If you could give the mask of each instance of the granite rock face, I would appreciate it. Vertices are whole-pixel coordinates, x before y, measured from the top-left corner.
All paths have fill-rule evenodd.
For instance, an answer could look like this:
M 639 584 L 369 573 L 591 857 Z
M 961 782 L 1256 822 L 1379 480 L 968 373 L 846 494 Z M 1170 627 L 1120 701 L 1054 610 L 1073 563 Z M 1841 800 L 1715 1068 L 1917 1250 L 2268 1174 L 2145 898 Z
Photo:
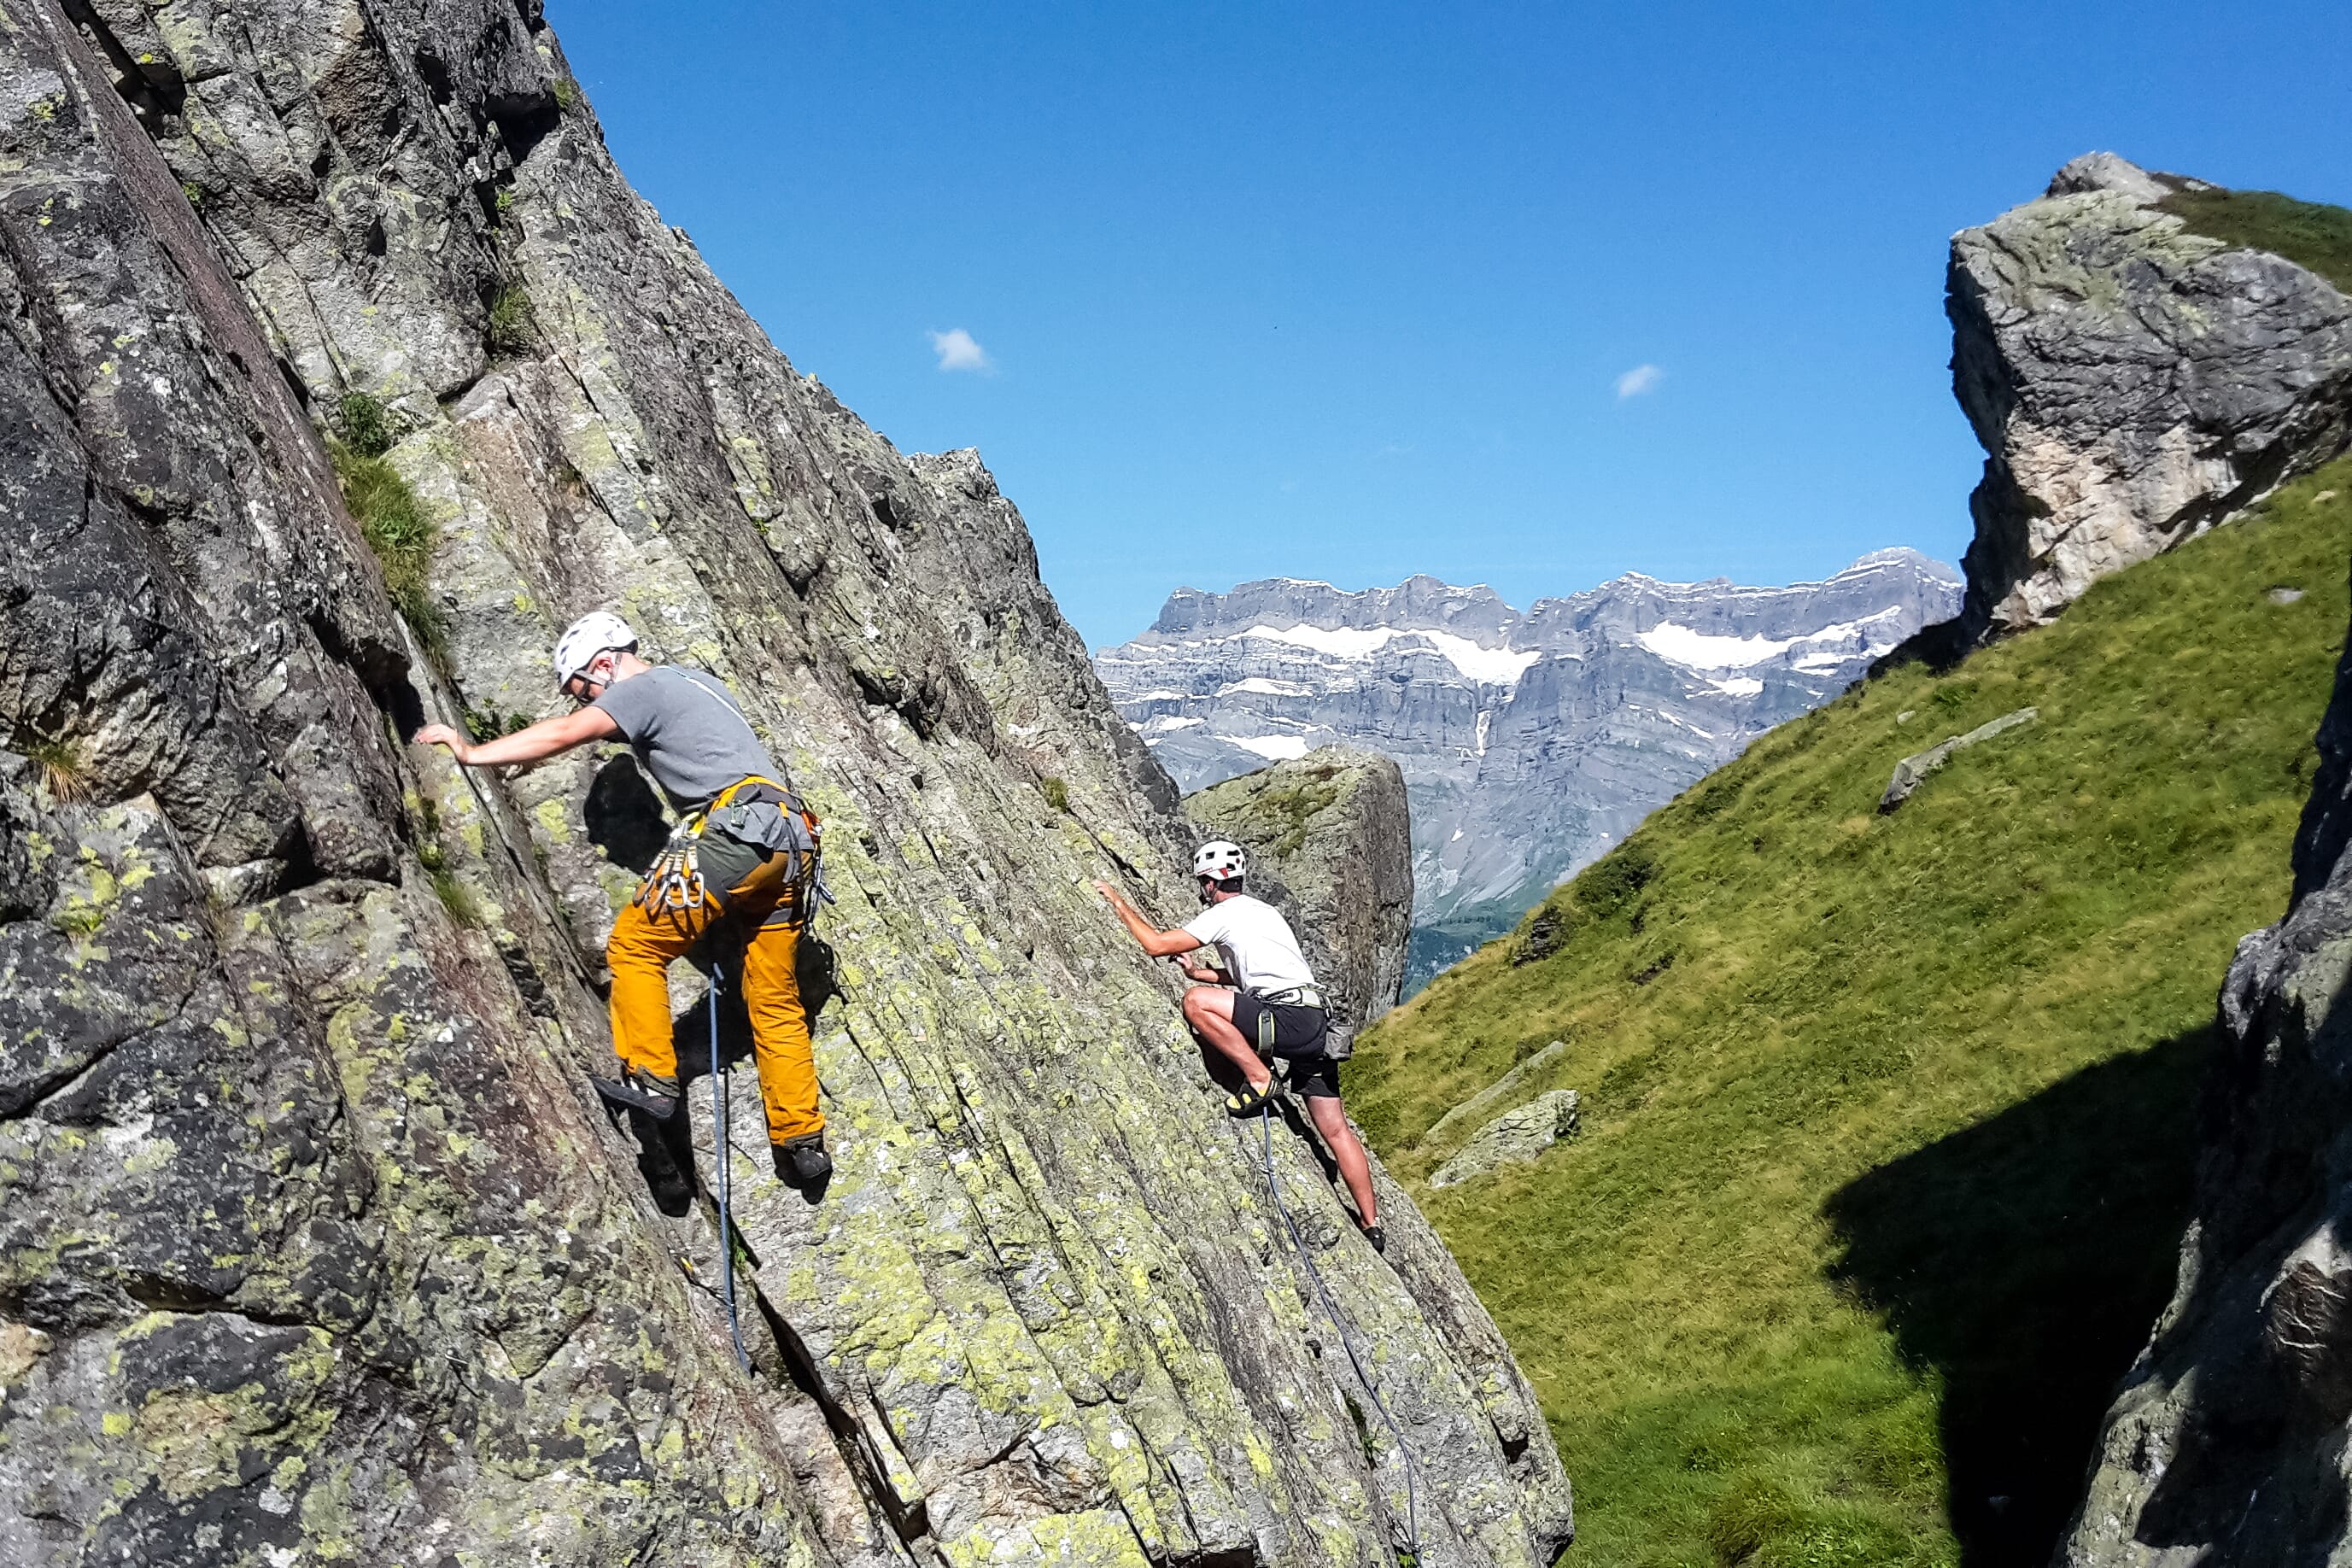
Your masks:
M 26 1564 L 1064 1563 L 1386 1565 L 1404 1510 L 1404 1464 L 1385 1436 L 1359 1437 L 1351 1376 L 1173 1005 L 1086 884 L 1112 877 L 1171 921 L 1187 902 L 1173 787 L 1117 714 L 1038 579 L 1025 529 L 974 457 L 904 458 L 785 360 L 616 172 L 535 2 L 0 1 L 0 1561 Z M 400 742 L 427 717 L 498 729 L 551 709 L 545 647 L 566 619 L 599 605 L 629 614 L 653 657 L 696 660 L 723 676 L 825 819 L 839 987 L 815 1022 L 837 1175 L 819 1195 L 772 1180 L 751 1076 L 737 1070 L 727 1136 L 712 1136 L 707 1080 L 668 1135 L 608 1119 L 583 1081 L 610 1059 L 599 994 L 603 935 L 664 825 L 650 790 L 617 749 L 494 778 Z M 1570 1537 L 1569 1493 L 1532 1393 L 1442 1246 L 1383 1176 L 1389 1256 L 1362 1246 L 1307 1150 L 1283 1142 L 1284 1180 L 1420 1466 L 1424 1561 L 1465 1568 L 1546 1564 Z M 438 529 L 415 625 L 398 615 L 317 435 L 384 410 L 390 466 Z M 729 1352 L 711 1177 L 730 1162 L 748 1373 Z M 681 1032 L 699 1042 L 710 1005 L 691 964 L 678 968 Z M 718 1006 L 730 1058 L 745 1049 L 740 1004 Z
M 2062 169 L 2045 195 L 1952 239 L 1948 289 L 1956 394 L 1989 458 L 1970 503 L 1977 533 L 1965 560 L 1969 596 L 1956 634 L 1962 644 L 2049 621 L 2097 578 L 2168 549 L 2251 505 L 2289 477 L 2321 464 L 2352 443 L 2352 301 L 2326 280 L 2283 258 L 2200 236 L 2158 205 L 2178 193 L 2214 187 L 2143 170 L 2111 153 L 2090 153 Z
M 1381 752 L 1401 763 L 1411 796 L 1417 904 L 1409 989 L 1507 929 L 1557 883 L 1601 854 L 1660 805 L 1740 752 L 1764 730 L 1827 700 L 1920 627 L 1955 616 L 1961 601 L 1958 574 L 1910 551 L 1873 553 L 1826 582 L 1762 589 L 1717 581 L 1675 585 L 1633 574 L 1570 598 L 1540 601 L 1523 615 L 1488 590 L 1415 577 L 1394 588 L 1345 594 L 1328 584 L 1286 579 L 1244 584 L 1224 595 L 1180 589 L 1143 637 L 1096 654 L 1097 666 L 1124 715 L 1183 787 L 1193 790 L 1335 742 Z
M 2242 940 L 2221 994 L 2223 1058 L 2205 1093 L 2197 1193 L 2175 1295 L 2107 1416 L 2086 1497 L 2058 1560 L 2081 1568 L 2340 1563 L 2352 1552 L 2352 1486 L 2343 1464 L 2352 1428 L 2352 658 L 2346 658 L 2317 740 L 2322 761 L 2294 847 L 2294 890 L 2284 920 Z
M 1281 910 L 1293 925 L 1337 1023 L 1352 1033 L 1395 1006 L 1402 986 L 1413 900 L 1409 813 L 1403 775 L 1394 762 L 1374 753 L 1334 746 L 1224 782 L 1185 797 L 1183 808 L 1202 837 L 1228 837 L 1249 850 L 1252 890 Z

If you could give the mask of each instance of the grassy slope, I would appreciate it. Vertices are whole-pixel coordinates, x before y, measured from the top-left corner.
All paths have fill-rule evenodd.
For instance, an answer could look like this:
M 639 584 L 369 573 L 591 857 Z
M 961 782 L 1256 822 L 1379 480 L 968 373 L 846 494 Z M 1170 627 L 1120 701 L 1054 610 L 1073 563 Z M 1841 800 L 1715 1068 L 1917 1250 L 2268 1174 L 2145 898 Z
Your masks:
M 2273 192 L 2218 190 L 2178 192 L 2159 203 L 2160 209 L 2180 218 L 2190 230 L 2230 245 L 2273 252 L 2327 279 L 2338 289 L 2352 293 L 2352 210 L 2328 205 L 2307 203 Z
M 1429 1207 L 1543 1395 L 1580 1493 L 1580 1562 L 1598 1563 L 2040 1562 L 2078 1486 L 2095 1418 L 2168 1293 L 2188 1194 L 2192 1103 L 2219 981 L 2237 937 L 2282 912 L 2290 842 L 2347 619 L 2352 458 L 2296 483 L 2252 517 L 2098 584 L 2057 624 L 1980 653 L 1942 679 L 1910 666 L 1779 730 L 1650 819 L 1634 837 L 1529 915 L 1564 934 L 1551 957 L 1515 966 L 1512 940 L 1492 944 L 1371 1032 L 1358 1054 L 1349 1102 L 1401 1176 L 1423 1175 L 1447 1150 L 1418 1142 L 1441 1113 L 1554 1037 L 1570 1043 L 1562 1067 L 1527 1091 L 1566 1084 L 1585 1091 L 1585 1133 L 1532 1164 L 1432 1197 Z M 1961 754 L 1892 817 L 1874 808 L 1897 758 L 2028 703 L 2042 721 Z M 2274 584 L 2305 590 L 2298 604 L 2271 603 Z

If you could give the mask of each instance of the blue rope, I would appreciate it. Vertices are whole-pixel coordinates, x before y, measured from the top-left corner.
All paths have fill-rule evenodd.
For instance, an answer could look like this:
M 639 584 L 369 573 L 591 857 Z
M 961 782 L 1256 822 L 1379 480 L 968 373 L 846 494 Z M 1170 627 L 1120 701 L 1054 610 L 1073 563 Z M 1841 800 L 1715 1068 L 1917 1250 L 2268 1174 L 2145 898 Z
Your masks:
M 731 1181 L 730 1169 L 731 1150 L 727 1076 L 722 1072 L 719 1032 L 719 1001 L 724 977 L 717 963 L 712 962 L 708 1003 L 714 1122 L 714 1159 L 717 1170 L 716 1187 L 719 1206 L 723 1290 L 734 1354 L 740 1367 L 749 1372 L 751 1363 L 740 1336 L 734 1278 L 730 1203 Z

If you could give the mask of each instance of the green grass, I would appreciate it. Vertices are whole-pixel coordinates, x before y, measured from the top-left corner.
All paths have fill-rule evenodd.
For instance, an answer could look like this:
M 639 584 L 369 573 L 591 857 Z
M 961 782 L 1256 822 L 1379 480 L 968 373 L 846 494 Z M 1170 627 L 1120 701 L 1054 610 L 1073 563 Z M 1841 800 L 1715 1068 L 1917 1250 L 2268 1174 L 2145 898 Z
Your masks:
M 1066 781 L 1056 776 L 1045 776 L 1041 781 L 1041 791 L 1049 806 L 1057 813 L 1067 813 L 1070 809 L 1068 788 Z
M 428 652 L 437 656 L 446 646 L 447 628 L 445 616 L 431 596 L 427 571 L 438 537 L 438 525 L 406 480 L 383 456 L 364 454 L 339 437 L 329 440 L 330 452 L 348 510 L 381 563 L 388 595 Z
M 1581 1089 L 1584 1133 L 1530 1164 L 1430 1196 L 1426 1206 L 1535 1381 L 1579 1490 L 1579 1561 L 1590 1564 L 2040 1563 L 2075 1499 L 2098 1415 L 2168 1295 L 2189 1190 L 2196 1079 L 2210 1051 L 2214 994 L 2237 938 L 2283 912 L 2291 839 L 2315 760 L 2311 742 L 2346 632 L 2352 458 L 2299 480 L 2250 517 L 2098 584 L 2056 623 L 1979 653 L 1944 678 L 1909 665 L 1789 724 L 1658 812 L 1624 845 L 1365 1036 L 1356 1057 L 1349 1104 L 1402 1179 L 1423 1176 L 1470 1128 L 1423 1142 L 1441 1114 L 1554 1038 L 1569 1049 L 1524 1090 Z M 1874 809 L 1897 759 L 2027 704 L 2041 721 L 1960 753 L 1893 816 Z
M 345 393 L 337 405 L 341 441 L 361 458 L 379 458 L 395 443 L 391 418 L 383 405 L 376 397 L 362 392 Z
M 532 353 L 538 345 L 538 327 L 527 292 L 520 283 L 505 283 L 493 297 L 488 313 L 487 347 L 493 356 L 512 357 Z
M 60 805 L 79 804 L 89 798 L 91 780 L 89 765 L 85 747 L 71 736 L 36 736 L 18 744 L 20 752 L 38 768 L 41 785 L 54 804 Z
M 2269 251 L 2328 279 L 2338 289 L 2352 293 L 2352 209 L 2305 202 L 2274 192 L 2216 190 L 2177 192 L 2158 204 L 2159 209 L 2180 218 L 2189 230 L 2231 246 Z

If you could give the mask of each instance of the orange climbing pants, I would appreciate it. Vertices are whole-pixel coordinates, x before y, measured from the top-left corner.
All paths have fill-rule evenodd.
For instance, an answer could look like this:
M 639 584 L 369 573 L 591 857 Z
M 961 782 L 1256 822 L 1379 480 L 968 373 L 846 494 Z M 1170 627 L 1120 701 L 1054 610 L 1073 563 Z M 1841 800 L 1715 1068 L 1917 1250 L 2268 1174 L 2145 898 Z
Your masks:
M 795 964 L 801 931 L 793 916 L 785 878 L 787 856 L 772 854 L 722 896 L 710 892 L 699 908 L 651 914 L 634 901 L 622 910 L 608 941 L 606 957 L 613 977 L 609 1011 L 616 1052 L 624 1062 L 644 1073 L 673 1079 L 677 1073 L 667 967 L 721 920 L 736 923 L 748 936 L 737 979 L 746 1002 L 771 1141 L 775 1142 L 824 1131 L 810 1032 L 797 982 Z

